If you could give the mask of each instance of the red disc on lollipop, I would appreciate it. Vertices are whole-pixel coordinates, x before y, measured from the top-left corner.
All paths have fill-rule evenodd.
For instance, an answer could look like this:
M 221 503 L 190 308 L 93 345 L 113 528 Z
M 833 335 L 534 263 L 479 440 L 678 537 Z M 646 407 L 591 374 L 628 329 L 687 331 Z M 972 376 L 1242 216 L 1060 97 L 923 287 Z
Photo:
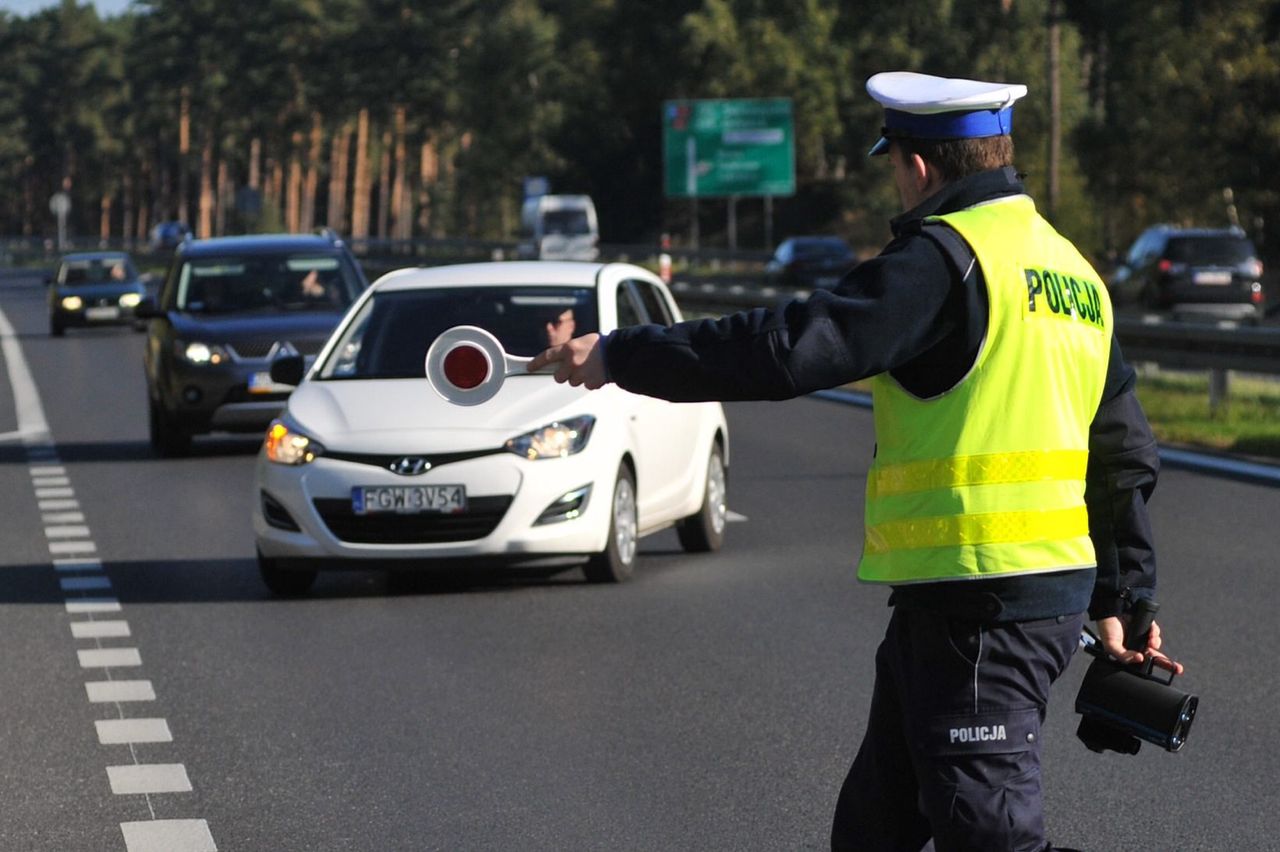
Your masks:
M 468 344 L 457 345 L 445 355 L 442 366 L 445 378 L 456 387 L 466 390 L 476 388 L 488 378 L 490 368 L 488 360 L 481 348 Z

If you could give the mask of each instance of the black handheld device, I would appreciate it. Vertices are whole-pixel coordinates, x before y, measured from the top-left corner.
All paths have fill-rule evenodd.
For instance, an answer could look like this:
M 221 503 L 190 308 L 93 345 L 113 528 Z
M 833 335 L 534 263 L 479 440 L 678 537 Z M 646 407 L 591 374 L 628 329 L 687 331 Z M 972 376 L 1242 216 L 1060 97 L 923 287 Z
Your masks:
M 1075 709 L 1082 717 L 1076 734 L 1090 750 L 1098 752 L 1109 750 L 1136 755 L 1143 740 L 1172 752 L 1180 750 L 1184 745 L 1197 710 L 1198 696 L 1173 687 L 1175 667 L 1161 661 L 1160 666 L 1167 674 L 1167 678 L 1154 673 L 1158 661 L 1150 655 L 1140 664 L 1124 665 L 1109 657 L 1094 634 L 1086 627 L 1081 635 L 1081 647 L 1093 657 L 1076 699 Z M 1132 650 L 1142 650 L 1159 604 L 1154 601 L 1139 599 L 1133 605 L 1125 646 Z

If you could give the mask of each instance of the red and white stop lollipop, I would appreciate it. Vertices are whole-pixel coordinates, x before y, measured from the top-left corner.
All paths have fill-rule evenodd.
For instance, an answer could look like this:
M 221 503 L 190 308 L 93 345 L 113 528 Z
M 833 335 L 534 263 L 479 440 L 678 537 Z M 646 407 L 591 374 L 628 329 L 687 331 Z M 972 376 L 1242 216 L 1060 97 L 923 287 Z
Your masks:
M 455 404 L 468 406 L 482 404 L 497 394 L 507 377 L 528 374 L 527 364 L 533 359 L 506 354 L 497 338 L 482 328 L 464 325 L 450 328 L 437 337 L 426 352 L 425 371 L 431 387 L 445 400 Z M 538 372 L 554 372 L 554 366 Z

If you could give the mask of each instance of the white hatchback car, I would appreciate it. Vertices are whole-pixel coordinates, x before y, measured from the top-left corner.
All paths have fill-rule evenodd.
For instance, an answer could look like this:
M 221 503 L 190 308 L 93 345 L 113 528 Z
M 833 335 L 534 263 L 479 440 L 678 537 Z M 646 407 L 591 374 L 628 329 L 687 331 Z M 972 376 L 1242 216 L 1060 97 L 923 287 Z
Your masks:
M 469 407 L 444 401 L 425 378 L 424 355 L 439 334 L 459 325 L 478 326 L 496 337 L 508 355 L 530 356 L 563 338 L 640 323 L 673 323 L 682 316 L 661 279 L 637 265 L 539 261 L 471 264 L 394 271 L 377 280 L 352 307 L 304 377 L 301 358 L 281 358 L 272 367 L 273 380 L 297 385 L 282 416 L 271 425 L 257 461 L 253 519 L 262 577 L 276 594 L 303 594 L 324 568 L 428 566 L 435 561 L 488 556 L 516 562 L 552 556 L 585 556 L 583 570 L 590 581 L 622 581 L 633 572 L 639 537 L 673 525 L 686 551 L 713 551 L 721 546 L 725 529 L 728 429 L 719 403 L 673 403 L 629 393 L 611 384 L 595 392 L 556 383 L 550 375 L 522 374 L 508 377 L 492 400 Z

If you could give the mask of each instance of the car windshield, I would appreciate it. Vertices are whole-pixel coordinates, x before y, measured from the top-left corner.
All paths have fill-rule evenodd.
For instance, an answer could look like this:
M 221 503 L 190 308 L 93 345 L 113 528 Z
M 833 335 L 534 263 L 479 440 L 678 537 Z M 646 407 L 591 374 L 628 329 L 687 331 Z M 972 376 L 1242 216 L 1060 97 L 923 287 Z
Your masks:
M 130 260 L 125 256 L 87 259 L 68 259 L 63 262 L 58 278 L 60 284 L 72 286 L 133 282 L 137 279 L 137 272 Z
M 319 379 L 357 379 L 424 378 L 426 351 L 440 333 L 459 325 L 475 325 L 493 334 L 508 354 L 528 357 L 548 347 L 551 335 L 568 323 L 574 336 L 598 331 L 598 312 L 593 288 L 516 286 L 415 289 L 376 293 L 349 322 L 319 374 Z
M 184 312 L 214 314 L 267 310 L 345 311 L 358 295 L 359 289 L 354 272 L 336 255 L 253 255 L 192 258 L 183 263 L 177 279 L 176 309 Z
M 846 257 L 850 251 L 846 244 L 838 240 L 807 240 L 796 242 L 794 248 L 797 258 L 810 259 L 824 257 Z
M 549 210 L 544 214 L 543 223 L 543 232 L 548 235 L 561 235 L 572 236 L 590 234 L 587 212 L 581 209 Z
M 1198 266 L 1237 266 L 1255 257 L 1255 252 L 1249 240 L 1236 236 L 1189 236 L 1171 238 L 1166 249 L 1166 256 L 1170 261 Z

